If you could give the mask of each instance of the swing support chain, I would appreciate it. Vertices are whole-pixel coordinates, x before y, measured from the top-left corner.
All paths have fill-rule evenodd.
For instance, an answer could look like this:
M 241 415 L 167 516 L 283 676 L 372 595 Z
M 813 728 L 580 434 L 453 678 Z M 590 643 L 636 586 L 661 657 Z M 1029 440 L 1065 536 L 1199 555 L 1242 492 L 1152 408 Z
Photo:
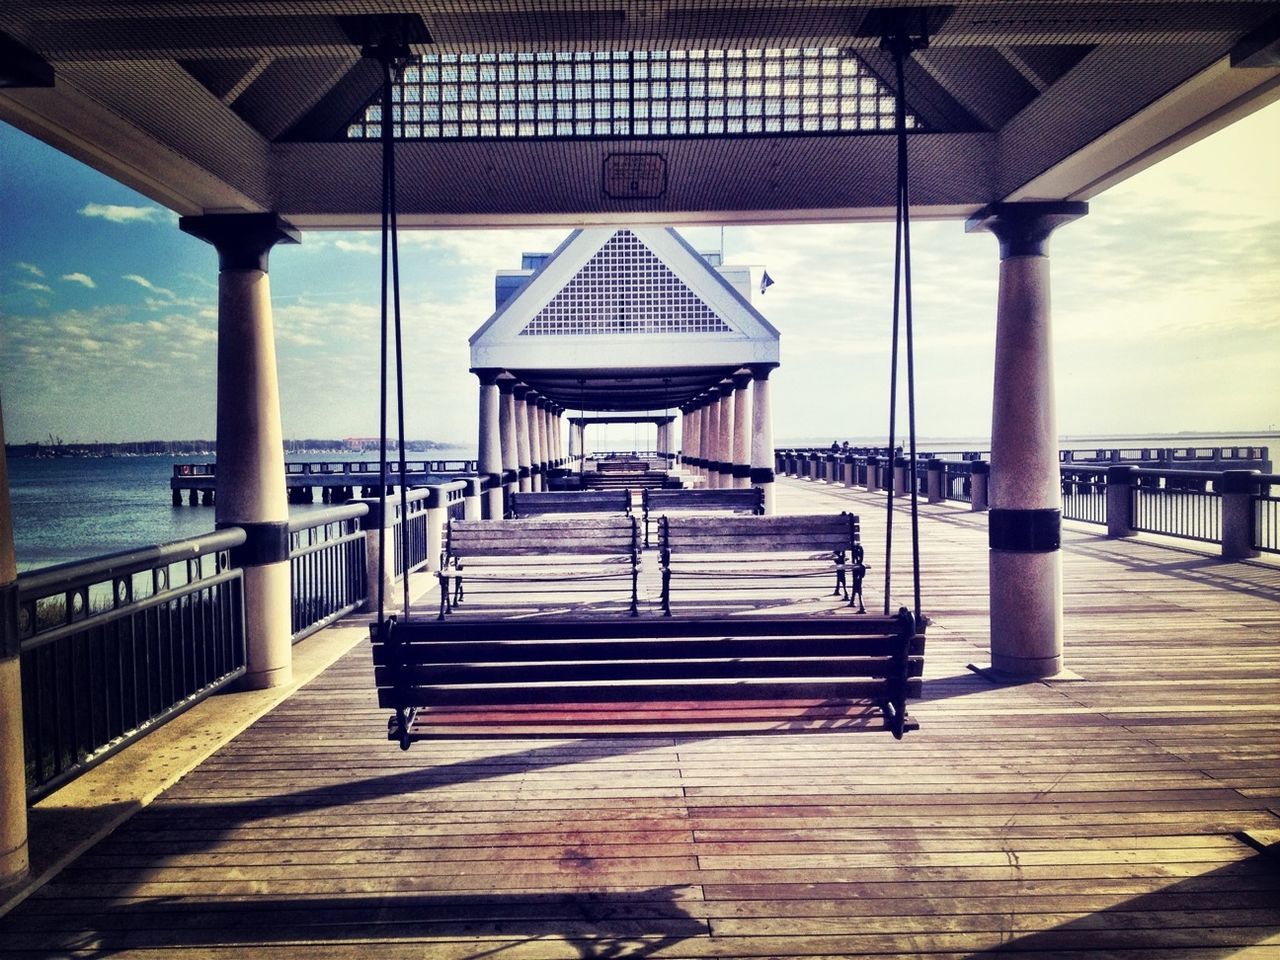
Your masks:
M 911 53 L 928 48 L 928 8 L 904 9 L 885 11 L 889 25 L 881 39 L 881 48 L 892 55 L 895 75 L 896 209 L 888 452 L 895 468 L 897 459 L 896 430 L 899 330 L 904 331 L 907 374 L 908 435 L 907 470 L 909 474 L 914 617 L 918 628 L 923 623 L 920 581 L 916 428 L 910 222 L 909 159 L 906 119 L 905 64 Z M 888 616 L 891 602 L 893 528 L 896 482 L 887 484 L 884 614 Z

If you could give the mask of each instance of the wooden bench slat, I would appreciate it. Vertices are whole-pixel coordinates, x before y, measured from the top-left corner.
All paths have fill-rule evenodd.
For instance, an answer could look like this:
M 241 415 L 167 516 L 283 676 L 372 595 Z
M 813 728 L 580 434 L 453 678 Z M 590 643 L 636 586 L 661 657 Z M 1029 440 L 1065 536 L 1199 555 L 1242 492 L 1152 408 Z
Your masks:
M 782 699 L 800 696 L 837 699 L 876 700 L 885 696 L 885 685 L 880 682 L 860 680 L 833 680 L 822 678 L 798 678 L 789 680 L 731 679 L 717 682 L 704 680 L 613 681 L 586 682 L 574 685 L 550 684 L 546 685 L 444 686 L 425 685 L 407 688 L 402 703 L 407 706 L 560 703 L 611 703 L 626 702 L 639 698 L 654 700 L 670 698 L 704 700 L 731 699 Z M 381 702 L 383 707 L 394 706 L 393 702 Z
M 375 669 L 375 679 L 380 685 L 391 686 L 395 679 L 413 684 L 438 686 L 484 684 L 558 683 L 569 685 L 585 682 L 677 679 L 690 680 L 833 678 L 857 677 L 881 680 L 896 674 L 900 668 L 887 658 L 835 657 L 794 658 L 762 657 L 758 658 L 697 658 L 633 660 L 565 660 L 553 662 L 423 664 Z M 921 676 L 923 664 L 919 658 L 906 662 L 907 677 Z
M 903 644 L 898 637 L 734 637 L 716 638 L 596 640 L 475 641 L 409 643 L 389 652 L 384 645 L 375 645 L 374 662 L 377 667 L 389 664 L 422 665 L 455 663 L 540 662 L 595 660 L 650 659 L 660 655 L 694 659 L 784 657 L 823 658 L 852 657 L 862 659 L 891 657 Z M 909 656 L 923 655 L 923 636 L 909 640 L 906 651 Z

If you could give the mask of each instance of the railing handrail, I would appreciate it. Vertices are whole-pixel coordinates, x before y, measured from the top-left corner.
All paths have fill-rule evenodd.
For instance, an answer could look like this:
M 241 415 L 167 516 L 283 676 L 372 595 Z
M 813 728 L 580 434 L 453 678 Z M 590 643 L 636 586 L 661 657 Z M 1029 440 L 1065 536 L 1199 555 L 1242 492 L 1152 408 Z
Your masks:
M 19 595 L 46 594 L 59 590 L 68 590 L 172 563 L 188 560 L 240 546 L 246 542 L 246 533 L 243 528 L 232 526 L 196 536 L 160 544 L 102 555 L 82 561 L 73 561 L 20 574 L 17 579 Z
M 288 529 L 291 534 L 323 525 L 366 516 L 369 512 L 369 505 L 363 501 L 354 501 L 350 503 L 316 511 L 309 511 L 305 514 L 289 521 Z

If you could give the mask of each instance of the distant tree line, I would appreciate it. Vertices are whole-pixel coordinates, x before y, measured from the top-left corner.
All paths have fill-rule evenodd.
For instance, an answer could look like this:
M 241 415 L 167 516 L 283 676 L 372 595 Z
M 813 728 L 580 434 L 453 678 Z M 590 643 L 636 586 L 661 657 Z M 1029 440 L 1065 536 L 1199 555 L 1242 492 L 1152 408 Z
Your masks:
M 28 443 L 5 443 L 5 453 L 7 458 L 85 458 L 127 456 L 216 456 L 216 442 L 205 439 L 181 440 L 151 440 L 116 442 L 65 442 L 59 437 L 50 436 L 49 441 Z M 359 438 L 329 439 L 286 439 L 283 445 L 285 454 L 361 452 L 377 451 L 380 445 L 379 438 Z M 408 440 L 405 445 L 405 450 L 422 452 L 450 447 L 454 444 L 431 440 Z M 396 440 L 388 438 L 388 449 L 399 449 Z

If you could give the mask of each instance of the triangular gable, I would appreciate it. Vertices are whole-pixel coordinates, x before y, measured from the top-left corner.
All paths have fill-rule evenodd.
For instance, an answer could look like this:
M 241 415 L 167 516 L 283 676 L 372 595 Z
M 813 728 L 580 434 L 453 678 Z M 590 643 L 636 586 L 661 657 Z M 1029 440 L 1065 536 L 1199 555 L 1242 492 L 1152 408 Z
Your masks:
M 574 231 L 520 289 L 471 336 L 472 366 L 525 367 L 562 363 L 568 350 L 580 361 L 603 369 L 659 361 L 676 365 L 709 362 L 775 362 L 778 354 L 778 331 L 723 277 L 675 231 L 668 228 L 636 227 L 622 229 L 590 228 Z
M 628 228 L 614 233 L 559 291 L 529 321 L 518 334 L 522 337 L 549 335 L 629 335 L 660 334 L 670 336 L 691 333 L 734 333 L 732 328 Z

